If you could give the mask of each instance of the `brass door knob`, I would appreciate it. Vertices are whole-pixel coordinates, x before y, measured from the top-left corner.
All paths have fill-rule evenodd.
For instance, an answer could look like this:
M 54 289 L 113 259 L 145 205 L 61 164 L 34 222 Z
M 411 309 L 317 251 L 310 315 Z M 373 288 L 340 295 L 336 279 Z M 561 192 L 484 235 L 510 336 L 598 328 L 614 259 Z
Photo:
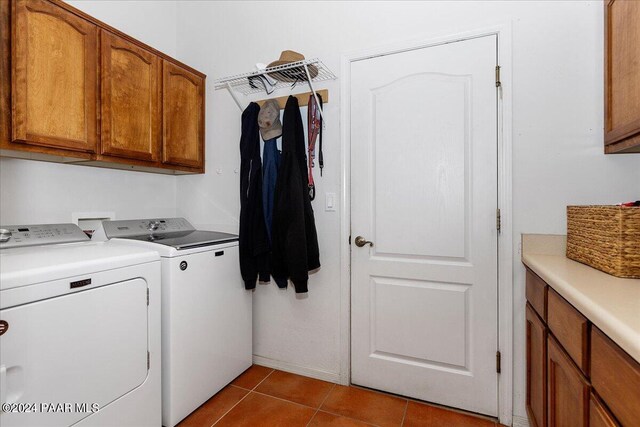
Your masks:
M 366 246 L 364 245 L 368 244 L 372 247 L 374 246 L 373 242 L 369 241 L 367 241 L 364 237 L 360 236 L 358 236 L 355 238 L 355 242 L 356 246 L 361 247 Z

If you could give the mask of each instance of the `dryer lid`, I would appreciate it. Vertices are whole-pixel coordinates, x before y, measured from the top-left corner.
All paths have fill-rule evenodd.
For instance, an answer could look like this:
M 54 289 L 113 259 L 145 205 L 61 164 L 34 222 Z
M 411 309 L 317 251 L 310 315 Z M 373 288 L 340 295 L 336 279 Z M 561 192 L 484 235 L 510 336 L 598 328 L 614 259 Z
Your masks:
M 185 218 L 153 218 L 147 219 L 105 221 L 101 222 L 106 239 L 119 238 L 154 243 L 174 248 L 178 250 L 209 246 L 237 241 L 238 235 L 213 231 L 196 230 Z

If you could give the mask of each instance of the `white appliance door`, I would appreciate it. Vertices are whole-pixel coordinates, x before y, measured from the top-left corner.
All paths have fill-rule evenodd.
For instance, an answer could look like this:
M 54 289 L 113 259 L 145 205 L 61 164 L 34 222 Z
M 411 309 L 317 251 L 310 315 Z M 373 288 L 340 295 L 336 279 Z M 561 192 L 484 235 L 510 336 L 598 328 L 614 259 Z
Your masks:
M 33 409 L 33 413 L 4 412 L 0 414 L 1 427 L 20 426 L 69 426 L 90 415 L 97 407 L 102 408 L 143 383 L 147 375 L 147 283 L 141 279 L 135 279 L 11 308 L 0 310 L 0 319 L 7 322 L 9 328 L 0 337 L 0 381 L 2 389 L 2 403 L 6 403 L 15 410 Z
M 163 308 L 162 324 L 163 336 L 162 346 L 163 350 L 163 426 L 172 427 L 225 386 L 252 364 L 252 292 L 245 290 L 239 271 L 239 254 L 237 245 L 171 258 L 163 258 Z
M 351 66 L 351 159 L 352 365 L 352 382 L 359 385 L 495 416 L 497 412 L 497 241 L 496 218 L 497 196 L 497 96 L 495 80 L 497 37 L 488 36 L 397 53 L 354 62 Z M 374 243 L 357 248 L 355 240 L 359 235 Z

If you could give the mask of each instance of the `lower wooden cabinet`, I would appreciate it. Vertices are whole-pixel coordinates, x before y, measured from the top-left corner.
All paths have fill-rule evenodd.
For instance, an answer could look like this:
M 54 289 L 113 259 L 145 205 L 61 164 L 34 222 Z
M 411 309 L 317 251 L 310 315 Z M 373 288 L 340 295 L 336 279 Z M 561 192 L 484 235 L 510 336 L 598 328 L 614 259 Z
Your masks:
M 553 334 L 565 351 L 582 371 L 586 375 L 588 375 L 588 354 L 589 324 L 586 318 L 581 314 L 570 304 L 555 291 L 550 289 L 548 293 L 548 315 L 547 322 L 549 329 L 553 331 Z
M 593 327 L 591 333 L 591 381 L 594 388 L 620 423 L 624 426 L 640 426 L 640 365 L 621 349 L 598 328 Z
M 527 289 L 543 289 L 548 286 L 548 292 L 528 292 L 527 296 L 536 300 L 534 306 L 528 298 L 526 306 L 526 360 L 527 364 L 526 405 L 531 427 L 640 427 L 640 364 L 593 324 L 581 313 L 533 272 L 527 275 Z M 547 322 L 538 311 L 536 305 L 547 313 Z
M 619 424 L 615 420 L 613 416 L 606 408 L 602 402 L 592 392 L 590 397 L 589 412 L 589 427 L 619 427 Z
M 573 363 L 570 358 L 551 335 L 548 339 L 548 355 L 547 359 L 548 375 L 548 427 L 578 427 L 583 426 L 588 427 L 589 384 L 582 374 Z
M 527 362 L 526 403 L 531 427 L 545 427 L 547 424 L 547 401 L 546 397 L 547 381 L 547 330 L 544 323 L 535 312 L 531 305 L 527 304 L 526 309 L 526 354 Z

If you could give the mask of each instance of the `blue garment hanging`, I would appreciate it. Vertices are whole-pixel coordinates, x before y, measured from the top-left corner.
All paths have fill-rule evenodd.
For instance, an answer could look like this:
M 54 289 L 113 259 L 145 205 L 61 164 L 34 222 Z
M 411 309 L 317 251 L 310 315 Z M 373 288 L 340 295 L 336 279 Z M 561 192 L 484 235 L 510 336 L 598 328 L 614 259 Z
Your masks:
M 271 243 L 272 221 L 273 216 L 274 196 L 278 170 L 280 162 L 280 153 L 277 147 L 277 138 L 273 138 L 264 142 L 262 163 L 263 173 L 262 198 L 263 202 L 263 211 L 266 228 L 270 244 Z

